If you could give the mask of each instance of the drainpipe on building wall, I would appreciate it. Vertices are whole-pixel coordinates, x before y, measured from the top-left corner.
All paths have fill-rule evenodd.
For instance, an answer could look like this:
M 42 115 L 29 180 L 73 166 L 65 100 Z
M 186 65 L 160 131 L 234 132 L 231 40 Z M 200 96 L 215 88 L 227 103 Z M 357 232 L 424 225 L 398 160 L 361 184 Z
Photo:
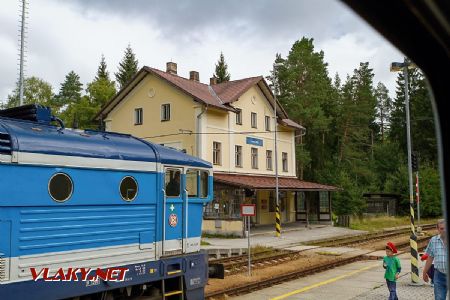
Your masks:
M 203 114 L 207 111 L 208 107 L 207 104 L 206 106 L 202 106 L 202 110 L 200 114 L 197 115 L 197 139 L 196 152 L 196 156 L 200 158 L 202 158 L 200 153 L 202 137 L 201 122 L 201 118 Z

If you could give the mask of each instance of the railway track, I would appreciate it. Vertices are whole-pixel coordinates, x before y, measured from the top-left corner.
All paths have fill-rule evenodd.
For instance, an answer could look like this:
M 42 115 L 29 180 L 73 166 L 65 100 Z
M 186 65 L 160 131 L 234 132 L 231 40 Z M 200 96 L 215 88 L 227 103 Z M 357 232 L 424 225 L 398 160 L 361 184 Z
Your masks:
M 252 258 L 251 263 L 253 268 L 261 268 L 282 263 L 285 263 L 289 261 L 297 259 L 301 255 L 300 252 L 302 251 L 283 251 L 282 253 L 278 253 L 274 255 L 263 257 Z M 248 257 L 243 257 L 236 261 L 231 261 L 224 263 L 225 275 L 228 276 L 234 274 L 240 273 L 246 271 L 248 268 Z
M 358 255 L 344 259 L 337 260 L 332 263 L 325 263 L 314 266 L 307 269 L 281 274 L 266 280 L 260 280 L 256 282 L 246 283 L 240 286 L 235 286 L 231 288 L 218 291 L 210 292 L 205 295 L 205 299 L 221 299 L 227 296 L 234 296 L 248 293 L 278 284 L 284 282 L 288 281 L 320 272 L 357 261 L 362 259 L 364 255 Z
M 410 228 L 401 228 L 403 229 L 387 230 L 379 231 L 371 233 L 349 236 L 344 236 L 335 238 L 331 238 L 313 241 L 306 243 L 309 245 L 328 247 L 340 247 L 349 246 L 366 242 L 371 242 L 384 239 L 391 237 L 397 236 L 403 234 L 410 234 Z M 431 230 L 437 226 L 434 224 L 427 224 L 422 226 L 422 231 Z
M 409 228 L 403 229 L 378 232 L 362 235 L 341 237 L 333 240 L 329 239 L 317 241 L 309 244 L 325 247 L 341 247 L 345 246 L 350 247 L 355 247 L 396 236 L 406 234 L 409 232 Z M 276 250 L 272 250 L 264 251 L 253 254 L 251 258 L 252 264 L 252 268 L 262 268 L 294 260 L 300 256 L 302 251 Z M 211 264 L 222 264 L 225 271 L 225 276 L 231 275 L 246 271 L 248 267 L 248 254 L 218 259 L 213 259 L 208 262 Z M 398 244 L 398 248 L 405 247 L 409 247 L 409 241 L 404 243 Z M 435 224 L 422 226 L 424 230 L 434 228 Z M 373 248 L 373 250 L 384 250 L 384 245 L 381 247 Z M 423 239 L 419 236 L 418 243 Z
M 304 270 L 300 270 L 274 276 L 265 280 L 260 280 L 256 282 L 246 283 L 241 286 L 233 286 L 232 288 L 211 292 L 207 292 L 205 296 L 208 299 L 221 299 L 221 297 L 245 294 L 257 290 L 288 281 L 320 272 L 357 261 L 371 259 L 379 259 L 379 257 L 374 255 L 372 257 L 369 252 L 345 258 L 336 259 L 331 262 L 323 263 L 310 267 Z M 408 228 L 400 230 L 395 230 L 387 232 L 379 232 L 367 235 L 364 238 L 360 235 L 358 239 L 352 239 L 347 237 L 335 239 L 336 243 L 332 244 L 328 242 L 321 241 L 321 243 L 327 245 L 335 247 L 342 246 L 358 245 L 372 241 L 405 234 L 409 232 Z M 266 267 L 275 263 L 279 264 L 299 257 L 301 251 L 292 251 L 289 253 L 279 253 L 276 255 L 258 258 L 255 258 L 252 262 L 252 268 L 257 267 Z M 233 262 L 232 258 L 224 260 L 225 272 L 227 276 L 242 272 L 247 269 L 247 260 L 242 257 Z M 419 251 L 425 248 L 429 240 L 430 236 L 419 236 L 417 241 Z M 401 253 L 409 251 L 410 244 L 409 241 L 398 243 L 397 246 Z M 432 229 L 436 225 L 425 225 L 423 229 Z M 383 250 L 385 247 L 380 247 L 372 250 Z

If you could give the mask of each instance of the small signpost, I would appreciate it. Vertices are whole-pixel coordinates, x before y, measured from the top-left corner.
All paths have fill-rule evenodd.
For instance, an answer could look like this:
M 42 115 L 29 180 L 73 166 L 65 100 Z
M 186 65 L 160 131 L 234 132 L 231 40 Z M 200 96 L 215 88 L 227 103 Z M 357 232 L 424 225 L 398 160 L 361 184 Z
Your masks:
M 248 276 L 251 276 L 251 261 L 250 232 L 250 217 L 252 216 L 256 216 L 256 204 L 241 204 L 241 216 L 244 217 L 244 227 L 245 229 L 245 223 L 247 227 L 248 249 Z

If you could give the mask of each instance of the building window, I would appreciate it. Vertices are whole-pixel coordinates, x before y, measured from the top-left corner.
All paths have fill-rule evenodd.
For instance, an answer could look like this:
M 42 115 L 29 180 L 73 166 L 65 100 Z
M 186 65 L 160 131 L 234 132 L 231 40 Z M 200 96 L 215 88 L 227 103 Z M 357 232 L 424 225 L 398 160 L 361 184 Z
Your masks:
M 323 192 L 319 192 L 320 206 L 320 213 L 328 213 L 330 212 L 329 199 L 329 193 L 326 191 L 321 191 Z M 383 212 L 385 211 L 383 210 L 382 210 Z
M 251 114 L 251 127 L 253 128 L 257 128 L 257 114 L 253 112 Z
M 305 192 L 297 192 L 297 212 L 301 212 L 306 213 L 306 209 L 307 209 L 306 205 L 306 201 Z
M 242 167 L 242 146 L 236 145 L 235 148 L 235 166 L 238 167 Z
M 266 166 L 267 170 L 271 170 L 273 169 L 272 166 L 272 151 L 270 150 L 266 150 Z
M 230 188 L 231 187 L 218 186 L 214 188 L 214 195 L 213 200 L 206 205 L 204 213 L 204 217 L 208 219 L 224 219 L 241 220 L 242 218 L 240 215 L 240 206 L 243 201 L 245 197 L 243 190 Z
M 288 172 L 288 157 L 286 152 L 282 152 L 282 164 L 283 172 Z
M 135 111 L 135 125 L 142 125 L 143 121 L 143 109 L 141 108 L 136 108 Z
M 236 124 L 241 125 L 242 125 L 242 110 L 240 109 L 236 109 Z
M 213 164 L 216 165 L 221 165 L 221 143 L 217 142 L 213 142 Z
M 271 130 L 270 127 L 270 116 L 265 116 L 265 129 L 266 131 L 270 131 Z
M 251 163 L 252 169 L 258 169 L 258 149 L 256 148 L 251 148 Z
M 161 121 L 169 121 L 170 119 L 170 104 L 162 104 L 161 107 Z

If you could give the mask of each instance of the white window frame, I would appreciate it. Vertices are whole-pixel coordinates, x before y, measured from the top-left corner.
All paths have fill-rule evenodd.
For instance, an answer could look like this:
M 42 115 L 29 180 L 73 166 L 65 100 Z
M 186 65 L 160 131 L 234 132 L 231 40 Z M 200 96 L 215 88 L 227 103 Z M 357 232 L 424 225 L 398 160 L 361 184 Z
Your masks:
M 134 113 L 134 121 L 135 121 L 134 125 L 142 125 L 143 123 L 143 108 L 135 108 Z
M 240 145 L 235 145 L 235 166 L 238 167 L 242 167 L 242 146 Z
M 236 109 L 236 124 L 238 125 L 242 125 L 242 109 Z
M 273 169 L 273 154 L 272 150 L 266 150 L 266 169 L 272 171 Z
M 161 105 L 161 121 L 170 121 L 171 113 L 171 107 L 170 103 L 165 103 Z
M 270 121 L 271 117 L 269 116 L 265 116 L 265 130 L 267 131 L 271 131 L 270 125 Z
M 253 112 L 251 112 L 251 127 L 253 128 L 257 128 L 257 113 Z
M 213 142 L 213 164 L 216 165 L 221 165 L 221 143 L 219 142 Z
M 287 152 L 282 152 L 282 166 L 283 172 L 288 172 L 288 156 Z
M 252 169 L 258 169 L 258 148 L 251 147 L 251 165 Z

